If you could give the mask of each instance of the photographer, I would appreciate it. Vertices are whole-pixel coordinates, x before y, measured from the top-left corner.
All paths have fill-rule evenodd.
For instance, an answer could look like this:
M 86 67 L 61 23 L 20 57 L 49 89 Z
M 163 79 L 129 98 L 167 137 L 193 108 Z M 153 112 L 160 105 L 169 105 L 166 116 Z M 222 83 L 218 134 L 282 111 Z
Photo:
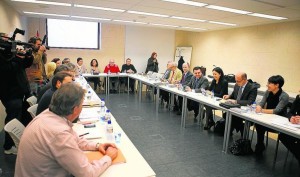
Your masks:
M 5 119 L 5 124 L 15 118 L 21 120 L 22 116 L 22 108 L 24 99 L 30 92 L 29 88 L 29 84 L 26 76 L 25 69 L 31 66 L 33 61 L 33 57 L 29 50 L 17 50 L 17 53 L 12 55 L 9 50 L 4 50 L 0 51 L 0 79 L 2 83 L 0 89 L 0 99 L 4 106 L 6 111 L 7 115 Z M 7 132 L 5 132 L 4 153 L 7 154 L 17 154 L 17 150 L 14 145 L 13 141 Z M 5 39 L 1 37 L 1 45 Z
M 34 45 L 33 52 L 33 54 L 32 52 L 34 58 L 33 63 L 30 67 L 31 68 L 26 69 L 27 78 L 28 78 L 30 85 L 30 89 L 32 94 L 37 95 L 38 92 L 41 87 L 45 84 L 44 82 L 46 79 L 45 67 L 44 65 L 47 61 L 46 48 L 43 44 L 42 46 L 42 41 L 40 38 L 36 37 L 31 37 L 28 42 Z

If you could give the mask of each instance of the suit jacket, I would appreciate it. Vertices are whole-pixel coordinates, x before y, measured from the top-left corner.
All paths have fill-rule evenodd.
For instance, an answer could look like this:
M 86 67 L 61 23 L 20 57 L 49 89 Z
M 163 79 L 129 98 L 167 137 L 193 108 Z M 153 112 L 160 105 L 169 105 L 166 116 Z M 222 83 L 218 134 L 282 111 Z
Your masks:
M 199 80 L 197 85 L 196 81 L 196 77 L 194 75 L 191 79 L 191 81 L 186 85 L 188 86 L 192 89 L 194 89 L 196 93 L 200 93 L 202 88 L 206 90 L 208 88 L 209 84 L 208 79 L 204 76 L 203 76 L 199 78 L 201 80 Z
M 185 75 L 183 72 L 181 80 L 181 84 L 184 86 L 188 84 L 191 80 L 191 79 L 193 76 L 193 75 L 189 70 Z M 183 77 L 185 77 L 184 80 L 183 82 Z
M 172 69 L 169 74 L 168 80 L 169 80 L 172 78 L 172 74 L 173 76 L 174 82 L 175 81 L 181 82 L 180 81 L 182 77 L 182 73 L 180 69 L 176 68 L 175 72 L 174 70 L 174 76 L 173 73 Z
M 237 103 L 243 106 L 250 105 L 256 100 L 257 92 L 257 88 L 253 87 L 255 86 L 249 82 L 248 81 L 242 93 L 240 100 L 237 101 Z M 234 89 L 232 93 L 229 98 L 229 99 L 233 99 L 236 100 L 238 95 L 239 87 L 237 84 L 235 84 Z

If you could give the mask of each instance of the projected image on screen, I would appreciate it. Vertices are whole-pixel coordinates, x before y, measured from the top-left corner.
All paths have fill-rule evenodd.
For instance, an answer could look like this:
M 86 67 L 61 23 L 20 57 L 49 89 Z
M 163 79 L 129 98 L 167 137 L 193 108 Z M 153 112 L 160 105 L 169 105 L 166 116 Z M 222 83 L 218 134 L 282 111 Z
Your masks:
M 48 45 L 49 47 L 60 48 L 93 49 L 99 49 L 99 23 L 97 22 L 91 22 L 75 21 L 69 20 L 51 19 L 47 19 L 47 25 Z

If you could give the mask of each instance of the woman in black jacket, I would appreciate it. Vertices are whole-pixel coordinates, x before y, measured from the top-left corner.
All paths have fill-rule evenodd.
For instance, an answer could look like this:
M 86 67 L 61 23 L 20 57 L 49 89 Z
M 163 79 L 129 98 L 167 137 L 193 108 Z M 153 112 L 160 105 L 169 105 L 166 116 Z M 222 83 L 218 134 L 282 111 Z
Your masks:
M 219 67 L 215 67 L 212 71 L 214 79 L 212 81 L 210 86 L 208 90 L 212 92 L 216 98 L 217 97 L 222 98 L 223 96 L 228 94 L 228 83 L 224 76 L 223 70 Z M 216 123 L 213 121 L 213 117 L 212 108 L 208 106 L 205 106 L 206 110 L 206 124 L 204 128 L 204 130 L 208 130 Z
M 153 52 L 151 56 L 148 60 L 147 64 L 146 73 L 148 73 L 150 71 L 155 72 L 157 73 L 159 69 L 158 67 L 157 54 L 156 52 Z

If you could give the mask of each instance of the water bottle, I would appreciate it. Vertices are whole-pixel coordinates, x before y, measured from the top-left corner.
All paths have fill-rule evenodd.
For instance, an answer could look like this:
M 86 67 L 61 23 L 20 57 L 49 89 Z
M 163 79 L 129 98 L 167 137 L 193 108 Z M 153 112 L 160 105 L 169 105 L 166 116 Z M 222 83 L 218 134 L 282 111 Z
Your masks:
M 112 126 L 111 120 L 108 120 L 106 128 L 107 141 L 108 141 L 112 142 L 114 139 L 113 128 L 113 124 Z
M 115 137 L 115 143 L 120 144 L 121 142 L 121 132 L 116 132 L 114 133 Z
M 214 99 L 214 90 L 212 90 L 211 93 L 211 98 Z
M 254 101 L 251 106 L 251 107 L 253 114 L 256 110 L 256 106 L 257 106 L 255 101 Z
M 108 71 L 108 74 L 111 74 L 110 68 Z
M 100 102 L 100 113 L 105 113 L 105 101 L 103 97 Z
M 179 83 L 178 90 L 183 91 L 183 87 L 181 83 L 180 85 Z
M 105 121 L 109 122 L 107 121 L 110 120 L 111 120 L 110 110 L 108 109 L 107 108 L 105 115 Z
M 94 70 L 92 68 L 91 70 L 91 75 L 95 74 L 94 73 Z
M 88 91 L 87 96 L 87 100 L 91 100 L 92 95 L 91 91 Z

